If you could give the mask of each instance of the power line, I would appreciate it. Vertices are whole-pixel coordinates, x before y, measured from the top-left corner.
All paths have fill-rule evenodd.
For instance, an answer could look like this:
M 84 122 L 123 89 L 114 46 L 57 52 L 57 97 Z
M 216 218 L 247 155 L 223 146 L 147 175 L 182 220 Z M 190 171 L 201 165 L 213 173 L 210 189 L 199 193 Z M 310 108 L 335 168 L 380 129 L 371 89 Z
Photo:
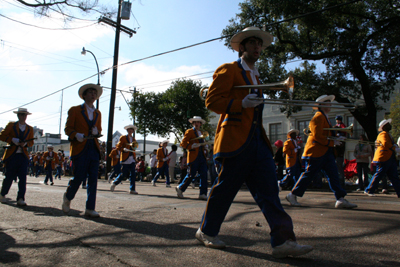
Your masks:
M 30 24 L 13 19 L 1 14 L 0 15 L 0 16 L 12 21 L 15 22 L 28 26 L 35 27 L 40 29 L 51 30 L 73 30 L 85 28 L 92 26 L 96 24 L 97 24 L 97 22 L 89 25 L 79 27 L 71 28 L 48 28 L 42 27 L 35 25 Z

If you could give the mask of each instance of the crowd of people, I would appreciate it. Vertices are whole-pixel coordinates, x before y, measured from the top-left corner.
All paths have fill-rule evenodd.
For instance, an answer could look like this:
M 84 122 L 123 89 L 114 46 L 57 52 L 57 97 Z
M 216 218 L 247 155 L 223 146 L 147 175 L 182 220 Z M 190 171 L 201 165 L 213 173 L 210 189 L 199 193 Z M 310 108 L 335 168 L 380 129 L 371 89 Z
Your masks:
M 167 139 L 161 142 L 159 148 L 152 152 L 149 163 L 151 185 L 156 187 L 160 178 L 165 177 L 165 186 L 169 188 L 176 178 L 175 167 L 178 161 L 181 173 L 175 189 L 178 198 L 184 198 L 183 194 L 189 186 L 198 181 L 199 185 L 199 199 L 207 201 L 195 238 L 207 247 L 221 249 L 227 246 L 218 236 L 226 215 L 237 193 L 245 183 L 270 227 L 270 239 L 273 257 L 280 258 L 303 255 L 312 251 L 313 247 L 297 243 L 292 219 L 282 206 L 279 196 L 280 188 L 290 189 L 285 199 L 293 206 L 301 206 L 297 198 L 302 197 L 309 186 L 323 172 L 335 197 L 335 209 L 357 208 L 345 198 L 343 168 L 343 154 L 340 150 L 346 137 L 339 131 L 337 135 L 326 128 L 332 128 L 328 115 L 334 95 L 322 95 L 316 99 L 315 113 L 309 124 L 310 132 L 304 147 L 298 137 L 299 132 L 296 128 L 288 131 L 286 141 L 274 142 L 277 149 L 275 155 L 263 125 L 263 92 L 256 86 L 260 84 L 256 63 L 261 53 L 274 39 L 270 34 L 255 27 L 249 27 L 231 37 L 230 45 L 238 54 L 239 60 L 221 65 L 215 72 L 205 100 L 206 107 L 220 116 L 213 143 L 206 141 L 202 127 L 206 121 L 197 115 L 189 119 L 192 127 L 187 129 L 179 145 L 185 153 L 177 160 L 177 145 L 172 145 L 169 153 Z M 56 177 L 60 179 L 62 168 L 65 172 L 73 170 L 73 174 L 63 195 L 61 208 L 65 215 L 69 213 L 71 204 L 80 186 L 86 188 L 87 197 L 84 215 L 91 217 L 100 217 L 96 209 L 96 198 L 99 169 L 105 156 L 104 146 L 98 140 L 101 134 L 101 112 L 92 105 L 103 93 L 102 87 L 95 84 L 87 84 L 79 88 L 78 95 L 85 103 L 70 108 L 64 131 L 70 142 L 70 158 L 66 159 L 61 151 L 55 153 L 52 146 L 47 146 L 47 151 L 29 155 L 27 148 L 33 145 L 33 128 L 25 123 L 29 113 L 27 109 L 19 108 L 16 112 L 19 121 L 9 123 L 0 134 L 0 140 L 9 143 L 3 158 L 6 167 L 0 195 L 0 203 L 7 203 L 6 197 L 13 182 L 18 180 L 17 206 L 25 206 L 26 179 L 28 171 L 34 176 L 45 174 L 44 184 L 53 184 Z M 391 119 L 381 121 L 373 161 L 375 168 L 371 181 L 367 180 L 369 157 L 373 154 L 363 142 L 356 146 L 354 154 L 359 164 L 359 189 L 369 196 L 374 196 L 380 181 L 387 176 L 392 183 L 395 192 L 400 198 L 400 182 L 397 171 L 396 155 L 400 150 L 390 134 Z M 122 181 L 129 179 L 129 194 L 139 195 L 136 189 L 136 180 L 143 181 L 146 177 L 146 164 L 143 156 L 136 156 L 137 143 L 135 136 L 136 126 L 131 124 L 124 127 L 128 134 L 120 137 L 116 146 L 108 156 L 112 159 L 113 171 L 110 175 L 110 189 L 112 193 Z M 341 117 L 336 117 L 337 128 L 344 128 Z M 247 85 L 251 89 L 239 90 L 233 88 Z M 287 176 L 282 176 L 285 168 Z M 359 138 L 365 140 L 365 135 Z

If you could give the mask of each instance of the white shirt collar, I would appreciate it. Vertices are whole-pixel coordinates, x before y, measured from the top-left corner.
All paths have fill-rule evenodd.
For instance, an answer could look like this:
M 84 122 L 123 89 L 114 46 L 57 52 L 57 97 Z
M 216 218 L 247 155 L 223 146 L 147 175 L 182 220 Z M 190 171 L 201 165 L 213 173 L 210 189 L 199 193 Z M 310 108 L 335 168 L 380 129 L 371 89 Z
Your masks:
M 241 63 L 244 69 L 244 70 L 249 71 L 256 76 L 259 76 L 259 73 L 257 68 L 255 66 L 254 69 L 250 69 L 246 62 L 241 58 Z

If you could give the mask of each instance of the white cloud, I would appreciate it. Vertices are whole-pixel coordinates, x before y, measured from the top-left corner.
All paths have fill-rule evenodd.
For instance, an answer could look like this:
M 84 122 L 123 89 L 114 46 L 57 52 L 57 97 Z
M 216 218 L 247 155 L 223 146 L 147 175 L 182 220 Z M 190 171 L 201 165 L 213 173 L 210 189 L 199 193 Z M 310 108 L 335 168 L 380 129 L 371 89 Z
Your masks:
M 123 68 L 123 75 L 124 81 L 131 86 L 137 86 L 139 90 L 143 88 L 143 89 L 147 91 L 161 92 L 169 88 L 172 82 L 177 79 L 180 78 L 209 71 L 210 70 L 200 66 L 180 66 L 176 68 L 171 69 L 166 66 L 161 66 L 147 65 L 144 63 L 135 63 L 131 65 Z M 188 77 L 191 79 L 196 79 L 196 77 Z

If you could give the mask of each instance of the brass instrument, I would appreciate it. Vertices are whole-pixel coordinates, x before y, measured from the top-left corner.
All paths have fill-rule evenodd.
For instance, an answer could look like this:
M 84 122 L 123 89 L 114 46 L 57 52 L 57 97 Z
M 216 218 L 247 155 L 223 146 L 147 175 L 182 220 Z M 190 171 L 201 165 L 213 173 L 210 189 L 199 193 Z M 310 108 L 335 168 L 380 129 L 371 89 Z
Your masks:
M 198 137 L 191 139 L 192 140 L 205 139 L 209 138 L 209 133 L 206 131 L 204 131 L 202 135 Z
M 251 89 L 268 90 L 279 90 L 285 92 L 289 95 L 289 99 L 292 99 L 294 88 L 294 80 L 292 76 L 290 76 L 284 81 L 279 82 L 257 85 L 250 85 L 236 86 L 232 88 L 237 89 L 249 89 L 251 92 Z M 209 88 L 205 87 L 200 89 L 199 95 L 202 100 L 205 101 L 208 91 L 208 89 Z
M 199 143 L 201 147 L 202 146 L 214 144 L 214 140 L 210 140 L 212 141 L 208 141 L 203 143 Z
M 124 147 L 123 152 L 137 152 L 135 150 L 131 150 L 127 148 L 125 148 Z
M 340 103 L 336 102 L 332 103 L 321 103 L 313 101 L 301 100 L 293 100 L 294 86 L 294 80 L 292 76 L 288 76 L 290 77 L 284 81 L 279 82 L 275 83 L 271 83 L 258 85 L 251 85 L 235 86 L 234 89 L 246 89 L 275 90 L 279 90 L 287 93 L 290 99 L 267 99 L 256 97 L 250 98 L 250 100 L 262 100 L 263 104 L 278 105 L 297 106 L 318 108 L 322 106 L 326 106 L 331 108 L 342 109 L 354 110 L 361 107 L 365 107 L 365 102 L 361 100 L 358 100 L 354 103 Z M 199 96 L 204 102 L 205 100 L 209 89 L 205 87 L 200 89 Z
M 104 135 L 99 134 L 98 135 L 94 135 L 84 136 L 83 138 L 87 140 L 94 139 L 96 139 L 101 137 Z
M 137 141 L 133 141 L 132 143 L 131 143 L 126 144 L 130 146 L 134 149 L 138 148 L 139 145 Z
M 5 149 L 7 149 L 13 146 L 18 146 L 16 145 L 12 142 L 2 147 Z M 20 139 L 20 143 L 23 142 L 25 143 L 31 141 L 35 140 L 38 138 L 34 138 L 30 139 L 24 140 L 21 141 Z
M 330 140 L 342 142 L 356 142 L 362 144 L 373 145 L 376 147 L 383 145 L 379 142 L 375 141 L 365 141 L 353 139 L 347 138 L 341 138 L 329 136 L 328 135 L 327 139 Z M 303 133 L 308 137 L 311 132 L 308 128 L 304 128 L 303 131 Z M 333 129 L 331 130 L 343 129 L 341 130 L 345 129 L 350 128 L 348 127 L 346 128 L 324 128 L 324 130 Z M 351 130 L 345 130 L 346 132 Z
M 343 128 L 323 128 L 323 130 L 332 131 L 338 131 L 345 132 L 351 135 L 353 135 L 353 125 L 352 123 L 349 127 Z M 306 128 L 303 130 L 304 134 L 308 136 L 311 131 L 310 132 L 309 128 Z
M 265 104 L 280 105 L 297 106 L 308 107 L 312 107 L 316 109 L 320 107 L 326 107 L 340 109 L 345 109 L 352 110 L 365 106 L 365 102 L 361 100 L 359 100 L 354 103 L 344 103 L 332 102 L 334 103 L 319 102 L 303 100 L 299 100 L 271 99 L 266 99 L 257 97 L 253 97 L 248 99 L 253 100 L 262 100 L 264 105 Z

